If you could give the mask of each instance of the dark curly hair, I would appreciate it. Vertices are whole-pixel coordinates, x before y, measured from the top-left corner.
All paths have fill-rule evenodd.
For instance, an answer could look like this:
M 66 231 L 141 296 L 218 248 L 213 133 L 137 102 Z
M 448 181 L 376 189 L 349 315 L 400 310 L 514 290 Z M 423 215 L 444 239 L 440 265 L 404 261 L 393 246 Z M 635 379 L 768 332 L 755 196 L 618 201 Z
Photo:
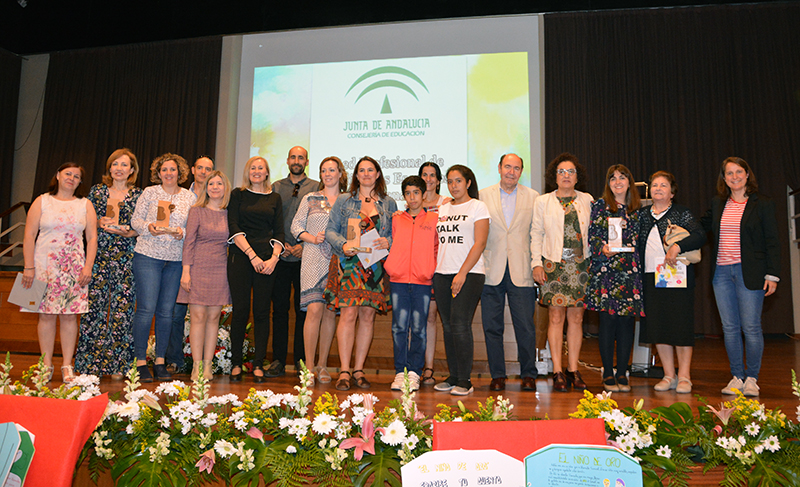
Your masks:
M 551 161 L 548 165 L 545 172 L 545 192 L 551 192 L 557 189 L 557 183 L 556 172 L 559 164 L 567 161 L 572 162 L 576 169 L 577 175 L 577 181 L 575 187 L 576 190 L 586 192 L 587 173 L 585 167 L 581 164 L 576 156 L 568 152 L 564 152 Z

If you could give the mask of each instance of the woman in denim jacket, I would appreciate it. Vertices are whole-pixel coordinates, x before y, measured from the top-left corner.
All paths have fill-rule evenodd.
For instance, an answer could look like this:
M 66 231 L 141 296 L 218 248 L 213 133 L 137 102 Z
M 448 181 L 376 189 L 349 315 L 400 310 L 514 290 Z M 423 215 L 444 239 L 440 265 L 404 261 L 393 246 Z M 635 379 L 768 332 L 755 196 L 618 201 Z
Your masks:
M 392 215 L 397 209 L 396 202 L 386 194 L 386 185 L 379 163 L 366 155 L 357 162 L 349 191 L 339 196 L 331 211 L 330 218 L 326 231 L 326 239 L 330 244 L 335 255 L 331 259 L 328 281 L 324 294 L 329 310 L 341 310 L 337 338 L 341 366 L 341 371 L 335 387 L 339 390 L 349 390 L 353 380 L 359 388 L 366 389 L 371 386 L 362 369 L 373 337 L 373 324 L 376 311 L 386 313 L 391 309 L 388 291 L 388 278 L 380 261 L 367 268 L 363 267 L 357 255 L 358 251 L 353 242 L 357 231 L 362 235 L 373 229 L 377 230 L 380 237 L 375 242 L 374 249 L 388 249 L 391 244 Z M 355 346 L 355 370 L 350 373 L 350 361 L 354 342 Z M 355 325 L 357 318 L 360 323 L 357 334 Z

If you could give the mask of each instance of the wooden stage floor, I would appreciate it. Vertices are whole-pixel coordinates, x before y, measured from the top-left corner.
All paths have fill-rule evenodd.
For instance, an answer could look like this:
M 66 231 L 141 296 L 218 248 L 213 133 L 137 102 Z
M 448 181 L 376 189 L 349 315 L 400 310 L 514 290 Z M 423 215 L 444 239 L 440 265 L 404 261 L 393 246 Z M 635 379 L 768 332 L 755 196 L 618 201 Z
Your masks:
M 727 358 L 722 340 L 718 338 L 699 338 L 696 343 L 692 370 L 694 387 L 692 394 L 678 394 L 673 391 L 656 393 L 652 387 L 658 380 L 632 377 L 632 392 L 612 394 L 621 407 L 631 406 L 634 400 L 644 399 L 644 407 L 648 409 L 681 401 L 689 404 L 694 408 L 702 404 L 697 395 L 714 405 L 732 396 L 723 396 L 719 391 L 730 379 Z M 761 388 L 760 401 L 770 408 L 781 408 L 794 420 L 798 400 L 791 392 L 791 368 L 800 373 L 800 340 L 796 337 L 767 337 L 765 341 L 765 350 L 759 384 Z M 537 392 L 522 392 L 518 378 L 510 378 L 506 390 L 500 393 L 515 405 L 515 419 L 543 418 L 564 419 L 574 411 L 582 395 L 578 392 L 554 393 L 551 388 L 552 378 L 548 376 L 537 379 Z M 454 405 L 461 399 L 469 408 L 475 407 L 477 402 L 498 394 L 489 391 L 490 377 L 474 376 L 475 392 L 469 396 L 459 397 L 433 391 L 432 387 L 423 387 L 415 396 L 420 410 L 430 417 L 435 413 L 439 403 Z M 245 397 L 252 386 L 281 393 L 295 393 L 293 388 L 299 382 L 289 367 L 286 376 L 256 385 L 248 375 L 243 383 L 230 384 L 226 376 L 217 376 L 211 384 L 211 395 L 232 393 Z M 584 339 L 581 372 L 591 391 L 597 393 L 602 391 L 599 369 L 600 362 L 596 339 Z M 373 383 L 370 392 L 379 398 L 378 409 L 392 399 L 400 397 L 400 393 L 388 389 L 394 375 L 389 370 L 367 370 L 368 379 Z M 12 354 L 12 379 L 19 379 L 23 371 L 39 358 L 30 354 Z M 355 387 L 348 391 L 336 391 L 334 384 L 317 384 L 314 388 L 314 398 L 325 392 L 336 394 L 342 401 L 349 393 L 365 392 Z M 123 390 L 124 382 L 105 377 L 100 382 L 101 391 L 112 393 Z M 52 387 L 60 385 L 60 375 L 57 367 Z M 176 375 L 175 379 L 188 382 L 188 375 Z M 152 391 L 159 383 L 143 385 Z M 438 370 L 435 377 L 443 379 L 443 370 Z M 336 376 L 335 369 L 330 368 L 332 375 Z M 56 366 L 61 358 L 56 357 Z

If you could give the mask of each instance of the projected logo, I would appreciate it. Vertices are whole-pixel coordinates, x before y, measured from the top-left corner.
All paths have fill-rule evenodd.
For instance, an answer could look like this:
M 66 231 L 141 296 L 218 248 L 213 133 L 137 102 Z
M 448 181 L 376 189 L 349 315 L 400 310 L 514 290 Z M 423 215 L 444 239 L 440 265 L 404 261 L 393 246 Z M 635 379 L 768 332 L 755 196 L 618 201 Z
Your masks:
M 345 98 L 358 86 L 367 84 L 360 92 L 354 102 L 354 105 L 367 94 L 376 90 L 386 91 L 380 113 L 383 114 L 391 114 L 392 110 L 389 95 L 393 90 L 400 90 L 409 94 L 419 101 L 417 94 L 409 84 L 418 85 L 417 89 L 422 88 L 429 93 L 428 88 L 419 76 L 407 69 L 396 66 L 383 66 L 368 71 L 360 76 L 349 88 L 345 94 Z

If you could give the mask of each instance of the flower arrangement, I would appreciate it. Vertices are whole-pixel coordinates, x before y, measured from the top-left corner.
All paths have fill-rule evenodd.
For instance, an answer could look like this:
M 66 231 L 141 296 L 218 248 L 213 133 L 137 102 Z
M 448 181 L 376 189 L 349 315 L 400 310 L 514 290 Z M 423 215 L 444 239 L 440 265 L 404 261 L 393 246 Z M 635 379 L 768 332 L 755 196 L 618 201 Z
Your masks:
M 103 420 L 84 447 L 78 465 L 85 463 L 94 482 L 106 471 L 117 485 L 193 485 L 216 482 L 239 486 L 275 484 L 279 487 L 299 487 L 310 479 L 325 487 L 400 486 L 400 467 L 431 449 L 431 421 L 418 411 L 407 375 L 401 397 L 378 410 L 378 399 L 370 394 L 352 394 L 342 401 L 327 392 L 313 401 L 309 389 L 312 374 L 302 365 L 300 386 L 295 386 L 297 394 L 276 394 L 271 391 L 251 389 L 244 400 L 233 394 L 209 396 L 209 386 L 202 377 L 191 386 L 179 381 L 161 384 L 152 392 L 140 388 L 136 367 L 130 368 L 122 398 L 108 404 Z M 642 399 L 621 410 L 609 392 L 595 395 L 586 391 L 571 418 L 604 418 L 608 443 L 637 458 L 642 466 L 645 486 L 686 486 L 691 470 L 702 467 L 704 472 L 718 466 L 725 466 L 724 486 L 749 485 L 800 485 L 800 428 L 783 413 L 766 409 L 760 402 L 738 395 L 718 408 L 706 405 L 695 415 L 685 402 L 645 411 Z M 81 376 L 70 385 L 48 389 L 45 368 L 41 360 L 12 385 L 9 374 L 12 367 L 9 353 L 0 368 L 0 393 L 82 400 L 101 394 L 97 376 Z M 502 396 L 488 399 L 472 411 L 460 402 L 456 407 L 439 404 L 436 421 L 511 421 L 514 406 Z M 800 385 L 792 372 L 792 392 L 800 398 Z

